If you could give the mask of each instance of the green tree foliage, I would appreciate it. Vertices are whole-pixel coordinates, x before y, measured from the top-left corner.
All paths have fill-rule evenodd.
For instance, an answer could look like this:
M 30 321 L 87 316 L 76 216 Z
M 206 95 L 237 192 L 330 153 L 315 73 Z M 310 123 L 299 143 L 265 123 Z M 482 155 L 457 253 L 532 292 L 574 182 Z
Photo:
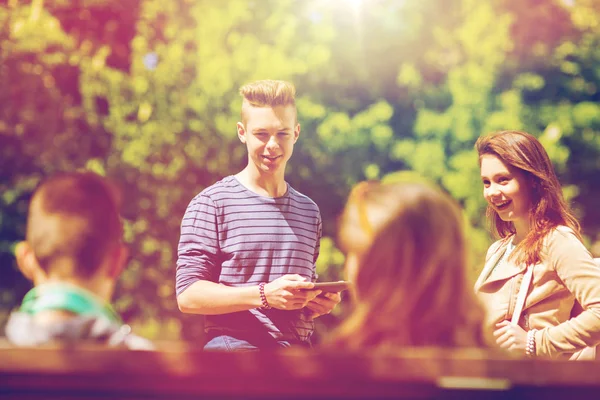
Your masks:
M 431 0 L 402 2 L 393 0 L 228 0 L 126 1 L 100 0 L 31 2 L 11 0 L 0 5 L 0 271 L 0 304 L 5 311 L 16 305 L 28 286 L 17 272 L 11 252 L 15 243 L 23 238 L 27 201 L 38 180 L 59 170 L 89 168 L 114 178 L 124 190 L 126 235 L 133 256 L 119 283 L 115 306 L 141 333 L 154 338 L 198 340 L 202 327 L 198 316 L 184 316 L 176 308 L 174 289 L 175 260 L 180 220 L 192 196 L 222 177 L 240 170 L 246 161 L 245 149 L 234 134 L 241 103 L 237 89 L 250 80 L 270 78 L 291 80 L 296 84 L 302 133 L 288 170 L 288 182 L 317 202 L 323 214 L 325 235 L 317 268 L 322 279 L 340 279 L 344 257 L 335 246 L 336 219 L 353 184 L 365 179 L 426 179 L 442 186 L 464 207 L 475 275 L 491 238 L 486 227 L 477 158 L 472 146 L 479 134 L 502 129 L 522 129 L 537 135 L 544 143 L 591 238 L 600 233 L 600 216 L 594 202 L 599 190 L 594 184 L 600 170 L 600 106 L 600 5 L 595 0 Z M 344 308 L 321 320 L 320 331 L 331 328 Z

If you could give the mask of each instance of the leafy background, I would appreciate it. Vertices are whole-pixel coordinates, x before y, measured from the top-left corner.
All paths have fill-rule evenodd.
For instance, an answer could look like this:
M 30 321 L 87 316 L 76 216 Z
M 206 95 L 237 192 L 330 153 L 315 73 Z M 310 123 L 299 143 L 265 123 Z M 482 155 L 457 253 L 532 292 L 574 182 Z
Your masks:
M 202 338 L 202 317 L 180 314 L 174 296 L 175 261 L 180 221 L 186 206 L 196 193 L 226 175 L 238 172 L 245 164 L 247 154 L 234 133 L 241 103 L 237 90 L 245 82 L 265 78 L 292 80 L 296 85 L 302 134 L 286 173 L 289 183 L 316 201 L 323 213 L 324 235 L 318 269 L 322 279 L 339 279 L 344 258 L 335 245 L 336 218 L 353 183 L 370 178 L 402 179 L 415 174 L 434 180 L 460 202 L 465 211 L 471 254 L 470 274 L 475 277 L 491 238 L 487 231 L 474 142 L 483 133 L 503 129 L 527 130 L 540 138 L 554 162 L 567 195 L 583 225 L 588 247 L 600 256 L 600 188 L 597 184 L 600 174 L 600 3 L 596 0 L 176 0 L 78 0 L 30 1 L 0 0 L 0 326 L 31 285 L 18 274 L 12 251 L 23 236 L 28 199 L 39 180 L 57 171 L 88 168 L 111 177 L 125 190 L 123 214 L 132 258 L 118 285 L 114 306 L 139 333 L 155 340 L 184 340 L 197 344 Z M 318 332 L 324 334 L 336 325 L 347 307 L 341 306 L 335 314 L 319 319 Z

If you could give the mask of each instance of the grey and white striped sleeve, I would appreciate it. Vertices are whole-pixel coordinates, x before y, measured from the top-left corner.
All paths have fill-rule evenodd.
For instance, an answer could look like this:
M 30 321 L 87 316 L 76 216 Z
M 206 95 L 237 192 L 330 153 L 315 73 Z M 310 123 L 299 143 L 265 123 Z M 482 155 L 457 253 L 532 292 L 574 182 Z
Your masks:
M 188 206 L 182 220 L 180 238 L 178 246 L 178 255 L 176 273 L 176 294 L 179 295 L 193 283 L 200 280 L 218 281 L 220 266 L 218 259 L 219 255 L 218 224 L 215 204 L 209 197 L 201 193 L 192 200 Z

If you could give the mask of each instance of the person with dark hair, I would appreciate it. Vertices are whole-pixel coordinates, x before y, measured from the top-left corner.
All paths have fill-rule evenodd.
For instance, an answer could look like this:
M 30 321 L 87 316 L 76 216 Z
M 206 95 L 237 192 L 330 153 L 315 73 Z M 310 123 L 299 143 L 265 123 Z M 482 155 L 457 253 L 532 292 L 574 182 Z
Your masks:
M 432 185 L 424 183 L 383 183 L 370 181 L 358 184 L 352 191 L 340 219 L 339 230 L 339 242 L 346 255 L 345 271 L 349 280 L 354 284 L 355 307 L 349 317 L 332 336 L 329 345 L 338 349 L 386 351 L 404 347 L 436 346 L 449 348 L 456 347 L 477 347 L 483 344 L 482 324 L 484 313 L 471 290 L 466 276 L 467 268 L 466 244 L 463 230 L 464 220 L 458 204 L 448 195 Z
M 75 343 L 86 342 L 128 347 L 134 349 L 150 349 L 153 345 L 148 341 L 132 334 L 129 326 L 125 325 L 110 304 L 116 281 L 127 261 L 128 252 L 122 241 L 122 225 L 119 214 L 120 201 L 118 190 L 105 178 L 91 172 L 60 173 L 43 181 L 34 192 L 30 203 L 26 231 L 26 239 L 17 245 L 15 251 L 18 266 L 24 275 L 33 282 L 34 288 L 26 294 L 21 307 L 10 315 L 6 328 L 6 335 L 9 342 L 21 346 L 35 346 L 53 343 Z
M 486 325 L 494 331 L 493 341 L 501 347 L 515 353 L 555 358 L 593 358 L 593 347 L 600 343 L 600 270 L 582 242 L 580 226 L 563 197 L 561 187 L 549 158 L 541 143 L 532 134 L 516 131 L 504 131 L 480 137 L 475 146 L 478 153 L 484 197 L 488 203 L 487 214 L 493 231 L 501 238 L 488 249 L 485 265 L 475 285 L 475 291 L 487 310 Z
M 190 203 L 182 220 L 176 274 L 177 301 L 181 312 L 205 315 L 205 329 L 208 339 L 205 349 L 223 351 L 250 351 L 296 346 L 310 347 L 314 326 L 313 319 L 331 311 L 341 299 L 339 293 L 328 293 L 320 296 L 313 283 L 317 277 L 315 265 L 319 253 L 322 224 L 319 208 L 313 201 L 290 186 L 285 180 L 285 169 L 300 133 L 295 102 L 295 88 L 291 83 L 277 80 L 264 80 L 246 84 L 239 90 L 242 97 L 241 121 L 237 123 L 238 138 L 247 147 L 247 166 L 237 174 L 226 177 L 199 193 Z

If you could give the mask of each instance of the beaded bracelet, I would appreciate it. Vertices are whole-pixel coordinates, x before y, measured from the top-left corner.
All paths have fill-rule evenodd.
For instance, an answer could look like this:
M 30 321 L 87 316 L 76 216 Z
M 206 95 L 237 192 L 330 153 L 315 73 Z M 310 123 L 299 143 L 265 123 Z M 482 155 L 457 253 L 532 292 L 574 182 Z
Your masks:
M 262 281 L 259 285 L 259 292 L 262 304 L 262 309 L 270 309 L 273 308 L 269 305 L 265 295 L 264 290 L 265 283 L 263 282 Z
M 532 329 L 527 332 L 527 341 L 526 345 L 525 352 L 527 356 L 532 357 L 536 355 L 536 349 L 535 334 L 537 331 L 537 329 Z

